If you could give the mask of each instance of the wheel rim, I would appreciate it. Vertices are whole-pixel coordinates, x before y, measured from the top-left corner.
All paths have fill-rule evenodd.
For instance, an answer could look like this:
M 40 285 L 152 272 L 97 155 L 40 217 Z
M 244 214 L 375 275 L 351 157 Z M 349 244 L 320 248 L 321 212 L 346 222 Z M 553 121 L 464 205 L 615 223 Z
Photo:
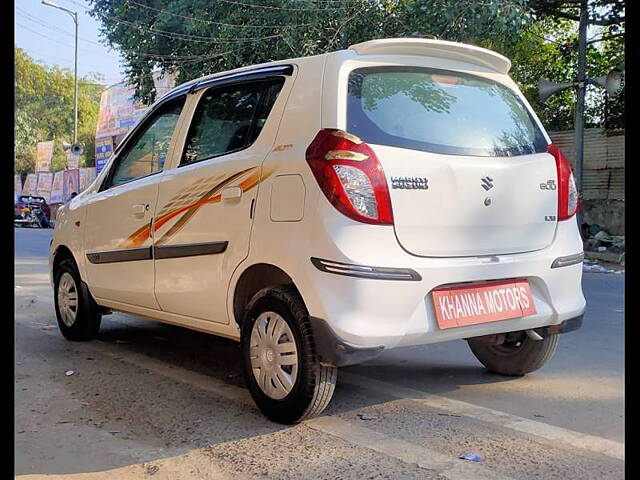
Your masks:
M 278 314 L 274 312 L 263 312 L 256 320 L 252 329 L 250 341 L 250 360 L 254 377 L 258 385 L 265 394 L 271 398 L 279 400 L 287 396 L 292 390 L 297 378 L 298 368 L 298 355 L 294 335 L 286 321 Z
M 63 322 L 66 326 L 71 327 L 75 321 L 77 316 L 78 294 L 76 284 L 73 276 L 66 271 L 61 277 L 59 282 L 57 295 L 59 312 Z

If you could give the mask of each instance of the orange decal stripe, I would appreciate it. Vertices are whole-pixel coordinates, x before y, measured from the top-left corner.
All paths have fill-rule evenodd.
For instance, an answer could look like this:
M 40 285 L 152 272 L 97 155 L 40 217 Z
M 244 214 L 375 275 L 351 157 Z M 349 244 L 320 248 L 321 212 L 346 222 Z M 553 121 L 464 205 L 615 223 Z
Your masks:
M 155 220 L 153 224 L 154 231 L 156 231 L 172 219 L 181 214 L 193 211 L 206 204 L 213 204 L 221 201 L 221 195 L 217 194 L 209 198 L 203 198 L 194 203 L 163 215 Z M 239 185 L 243 192 L 248 191 L 271 175 L 272 171 L 260 173 L 258 167 L 253 167 L 230 177 L 227 181 L 248 171 L 254 170 L 247 178 L 241 181 Z M 143 245 L 151 236 L 151 229 L 149 225 L 145 225 L 130 235 L 124 243 L 124 246 L 130 247 Z M 226 181 L 218 185 L 214 190 L 218 189 L 226 183 Z

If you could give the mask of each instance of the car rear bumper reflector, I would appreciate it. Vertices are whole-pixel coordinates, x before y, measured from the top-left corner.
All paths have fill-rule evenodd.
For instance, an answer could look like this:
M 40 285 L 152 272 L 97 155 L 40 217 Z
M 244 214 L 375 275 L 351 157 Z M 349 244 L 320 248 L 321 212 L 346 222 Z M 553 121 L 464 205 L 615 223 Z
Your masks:
M 311 257 L 311 261 L 317 269 L 323 272 L 362 278 L 386 280 L 421 281 L 422 277 L 416 271 L 405 268 L 399 268 L 377 267 L 348 264 Z
M 584 258 L 584 253 L 580 251 L 580 253 L 567 256 L 559 257 L 554 260 L 551 266 L 552 269 L 562 267 L 573 265 L 583 262 Z

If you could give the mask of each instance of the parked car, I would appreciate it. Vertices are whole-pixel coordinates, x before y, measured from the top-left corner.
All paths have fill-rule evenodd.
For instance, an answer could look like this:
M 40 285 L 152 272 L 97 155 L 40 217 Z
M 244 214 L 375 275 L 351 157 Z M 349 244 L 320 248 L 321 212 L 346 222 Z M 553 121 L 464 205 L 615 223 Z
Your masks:
M 50 214 L 50 210 L 44 197 L 24 195 L 14 196 L 14 226 L 26 226 L 42 228 L 51 228 Z
M 575 216 L 579 204 L 576 188 L 567 158 L 551 142 L 534 111 L 508 75 L 510 60 L 492 51 L 459 43 L 423 39 L 403 38 L 368 41 L 338 52 L 248 67 L 196 79 L 180 86 L 160 99 L 122 142 L 94 184 L 60 209 L 49 255 L 58 326 L 69 340 L 87 340 L 96 336 L 102 315 L 116 309 L 240 341 L 247 386 L 260 409 L 275 422 L 294 423 L 321 413 L 333 395 L 338 367 L 361 363 L 393 348 L 466 339 L 477 358 L 491 371 L 506 375 L 523 375 L 543 367 L 557 348 L 559 334 L 580 328 L 585 305 L 581 284 L 583 251 Z

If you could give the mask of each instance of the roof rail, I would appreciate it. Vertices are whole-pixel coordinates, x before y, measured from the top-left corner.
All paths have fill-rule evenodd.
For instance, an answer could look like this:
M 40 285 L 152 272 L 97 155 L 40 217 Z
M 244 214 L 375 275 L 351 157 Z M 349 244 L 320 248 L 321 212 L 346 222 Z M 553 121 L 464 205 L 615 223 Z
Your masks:
M 488 68 L 502 74 L 507 74 L 512 64 L 509 59 L 493 51 L 472 45 L 448 41 L 419 38 L 390 38 L 373 40 L 352 45 L 348 48 L 361 55 L 412 55 L 438 57 L 458 60 Z

